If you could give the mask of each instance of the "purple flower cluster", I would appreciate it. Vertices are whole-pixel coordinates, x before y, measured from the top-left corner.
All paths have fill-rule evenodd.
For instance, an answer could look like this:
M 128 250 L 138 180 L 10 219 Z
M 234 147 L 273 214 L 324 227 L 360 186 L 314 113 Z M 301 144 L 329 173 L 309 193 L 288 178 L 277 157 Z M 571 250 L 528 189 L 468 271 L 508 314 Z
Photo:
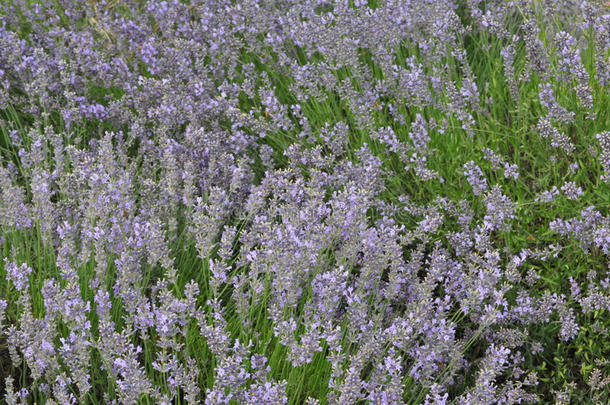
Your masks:
M 471 186 L 473 190 L 474 195 L 477 196 L 482 195 L 483 192 L 487 190 L 487 181 L 483 174 L 482 170 L 472 160 L 463 165 L 464 171 L 464 175 L 467 176 L 467 181 Z
M 603 168 L 604 172 L 601 177 L 601 180 L 610 183 L 610 131 L 606 131 L 598 134 L 596 136 L 597 139 L 601 148 L 601 152 L 599 153 L 598 158 L 600 163 Z
M 601 180 L 610 180 L 610 131 L 598 129 L 595 160 L 584 162 L 574 153 L 581 140 L 572 127 L 602 110 L 598 86 L 608 84 L 608 17 L 584 1 L 575 29 L 543 34 L 536 19 L 562 21 L 575 2 L 565 1 L 554 12 L 548 2 L 458 1 L 203 1 L 13 1 L 0 3 L 0 250 L 0 361 L 7 359 L 9 375 L 1 375 L 6 403 L 206 403 L 210 404 L 359 403 L 521 403 L 547 400 L 532 365 L 546 349 L 536 331 L 554 331 L 544 342 L 571 342 L 590 329 L 581 320 L 610 310 L 610 281 L 606 274 L 565 278 L 566 291 L 545 291 L 541 263 L 554 267 L 560 251 L 572 244 L 598 261 L 610 258 L 610 218 L 601 203 L 582 210 L 580 217 L 560 216 L 546 224 L 557 240 L 535 249 L 518 246 L 525 222 L 518 215 L 523 204 L 561 202 L 581 210 L 598 193 L 584 176 L 590 167 L 601 166 Z M 512 161 L 517 154 L 510 130 L 499 142 L 491 142 L 486 135 L 525 108 L 524 89 L 531 89 L 542 105 L 515 120 L 570 159 L 560 190 L 527 172 L 531 162 L 528 156 Z M 518 108 L 499 114 L 490 90 L 496 79 L 479 75 L 479 54 L 499 54 L 507 93 Z M 455 158 L 438 149 L 463 143 L 472 151 L 483 151 L 484 161 Z M 580 103 L 570 112 L 560 83 L 570 83 Z M 585 380 L 599 392 L 609 385 L 597 370 Z M 515 192 L 532 183 L 539 189 Z

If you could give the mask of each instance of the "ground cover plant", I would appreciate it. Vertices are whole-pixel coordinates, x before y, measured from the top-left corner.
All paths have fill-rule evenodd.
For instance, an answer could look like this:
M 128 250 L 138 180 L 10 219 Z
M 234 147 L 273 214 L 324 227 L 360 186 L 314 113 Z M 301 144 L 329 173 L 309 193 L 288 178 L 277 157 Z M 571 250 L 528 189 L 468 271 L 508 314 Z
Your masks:
M 166 404 L 397 404 L 610 403 L 610 6 L 601 1 L 491 0 L 239 0 L 5 0 L 0 3 L 0 377 L 0 390 L 5 403 Z

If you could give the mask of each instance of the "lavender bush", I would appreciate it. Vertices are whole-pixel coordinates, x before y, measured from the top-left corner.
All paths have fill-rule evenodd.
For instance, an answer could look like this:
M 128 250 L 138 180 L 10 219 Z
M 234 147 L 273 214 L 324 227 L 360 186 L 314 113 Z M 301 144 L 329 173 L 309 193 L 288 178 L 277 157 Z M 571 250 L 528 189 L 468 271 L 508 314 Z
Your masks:
M 0 4 L 0 390 L 6 403 L 205 404 L 421 404 L 606 403 L 610 402 L 610 9 L 603 1 L 475 0 L 340 0 L 212 0 L 7 0 Z

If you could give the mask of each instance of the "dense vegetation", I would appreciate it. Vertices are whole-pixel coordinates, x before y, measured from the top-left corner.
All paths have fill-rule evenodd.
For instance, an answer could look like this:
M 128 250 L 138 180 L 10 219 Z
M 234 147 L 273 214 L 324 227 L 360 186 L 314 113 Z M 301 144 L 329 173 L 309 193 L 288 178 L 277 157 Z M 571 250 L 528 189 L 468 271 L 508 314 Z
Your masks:
M 610 403 L 610 6 L 596 0 L 386 0 L 150 0 L 4 0 L 0 2 L 0 391 L 6 403 L 56 403 L 415 404 Z

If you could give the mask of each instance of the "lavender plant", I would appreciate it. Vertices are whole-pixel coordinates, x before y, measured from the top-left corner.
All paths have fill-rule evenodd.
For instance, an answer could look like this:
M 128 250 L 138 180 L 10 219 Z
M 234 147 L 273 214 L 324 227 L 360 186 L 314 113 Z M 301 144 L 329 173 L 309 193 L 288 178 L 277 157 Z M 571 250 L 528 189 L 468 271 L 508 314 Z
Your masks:
M 6 403 L 218 404 L 493 403 L 607 403 L 610 399 L 610 215 L 609 9 L 601 1 L 432 1 L 428 0 L 282 1 L 116 1 L 14 0 L 0 3 L 0 393 Z

